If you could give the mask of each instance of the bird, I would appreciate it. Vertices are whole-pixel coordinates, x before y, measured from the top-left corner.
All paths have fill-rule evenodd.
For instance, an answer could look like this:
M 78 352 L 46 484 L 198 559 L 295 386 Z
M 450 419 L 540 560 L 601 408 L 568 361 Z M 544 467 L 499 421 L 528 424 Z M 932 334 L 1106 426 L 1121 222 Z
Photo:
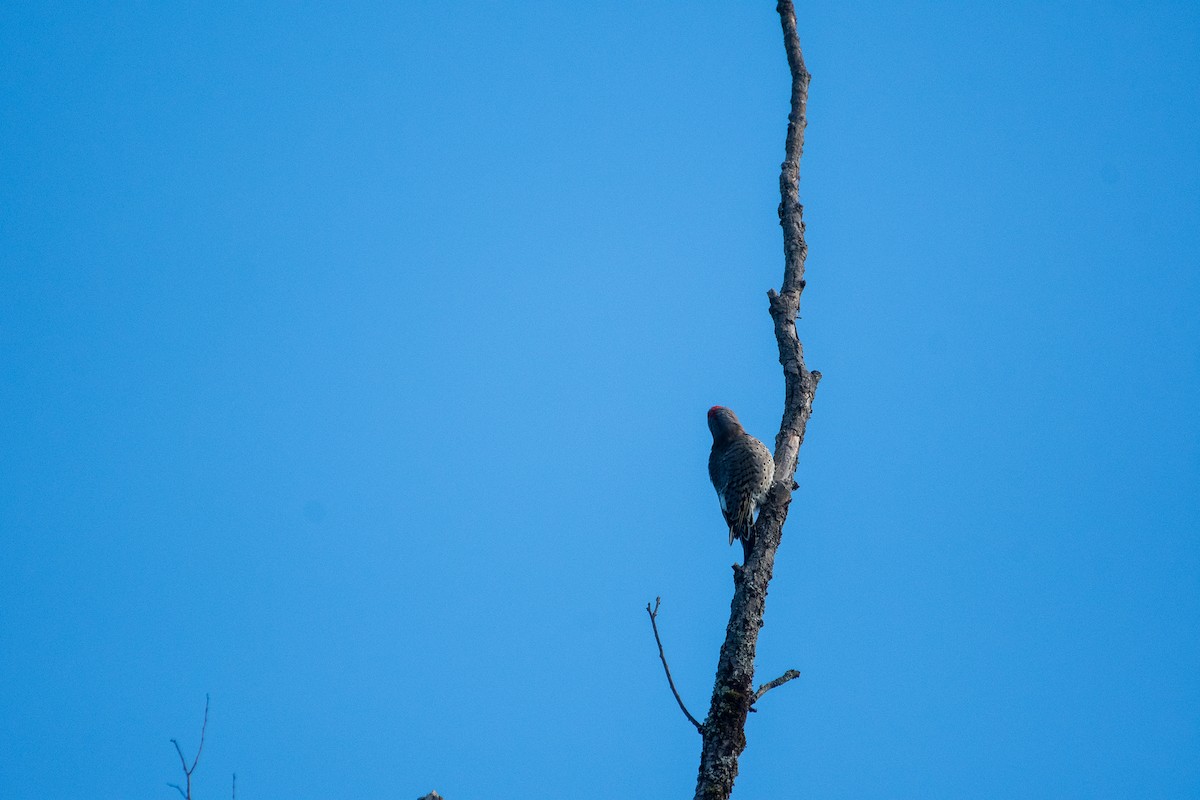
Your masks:
M 714 439 L 709 459 L 709 475 L 718 496 L 722 512 L 729 529 L 729 546 L 735 538 L 741 540 L 744 552 L 744 560 L 748 560 L 754 544 L 753 527 L 756 516 L 772 484 L 775 466 L 771 453 L 763 443 L 746 432 L 734 412 L 726 407 L 714 406 L 707 412 L 708 425 Z

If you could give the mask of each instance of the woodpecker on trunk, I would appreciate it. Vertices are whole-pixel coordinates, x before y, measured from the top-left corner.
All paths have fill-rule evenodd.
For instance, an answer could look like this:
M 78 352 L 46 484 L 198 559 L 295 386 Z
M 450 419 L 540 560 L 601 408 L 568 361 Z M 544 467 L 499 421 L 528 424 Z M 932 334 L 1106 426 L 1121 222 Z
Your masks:
M 770 488 L 774 477 L 774 463 L 771 453 L 763 443 L 747 433 L 731 409 L 715 405 L 708 412 L 708 425 L 713 437 L 713 444 L 709 460 L 709 474 L 719 499 L 722 512 L 729 527 L 729 545 L 736 539 L 741 539 L 744 551 L 744 560 L 748 560 L 754 544 L 753 526 L 758 511 Z

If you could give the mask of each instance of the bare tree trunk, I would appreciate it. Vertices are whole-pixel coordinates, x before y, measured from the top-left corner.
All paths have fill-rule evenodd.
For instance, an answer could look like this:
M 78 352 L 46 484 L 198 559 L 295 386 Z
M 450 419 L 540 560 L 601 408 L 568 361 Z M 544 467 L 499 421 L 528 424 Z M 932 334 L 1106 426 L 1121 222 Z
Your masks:
M 784 241 L 785 267 L 781 292 L 767 292 L 785 381 L 785 398 L 782 420 L 775 447 L 775 481 L 756 523 L 754 548 L 743 567 L 734 566 L 734 592 L 725 640 L 721 648 L 709 713 L 700 729 L 703 741 L 695 800 L 728 800 L 738 769 L 738 758 L 746 746 L 745 723 L 753 705 L 768 690 L 798 674 L 792 671 L 754 691 L 753 684 L 755 655 L 759 629 L 763 624 L 766 595 L 791 498 L 799 448 L 802 444 L 820 374 L 807 369 L 795 324 L 805 283 L 804 268 L 807 252 L 799 193 L 799 171 L 806 120 L 806 101 L 810 77 L 803 63 L 792 0 L 780 0 L 777 4 L 792 81 L 790 114 L 780 181 L 781 202 L 779 212 Z

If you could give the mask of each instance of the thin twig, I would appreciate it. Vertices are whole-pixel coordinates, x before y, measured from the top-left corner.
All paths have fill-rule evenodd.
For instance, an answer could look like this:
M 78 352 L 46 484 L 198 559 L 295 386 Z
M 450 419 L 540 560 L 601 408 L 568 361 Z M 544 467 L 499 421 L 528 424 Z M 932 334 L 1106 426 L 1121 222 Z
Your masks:
M 196 768 L 204 745 L 209 709 L 210 697 L 206 692 L 206 702 L 199 745 L 191 768 L 188 772 L 189 776 Z
M 795 669 L 790 669 L 781 676 L 771 681 L 760 686 L 754 696 L 753 702 L 756 702 L 764 696 L 767 692 L 792 680 L 799 677 L 801 673 Z
M 180 793 L 181 797 L 183 797 L 187 800 L 187 796 L 184 791 L 180 786 L 176 784 L 168 783 L 167 785 L 172 788 L 174 788 Z
M 186 760 L 176 739 L 171 739 L 170 741 L 174 746 L 181 762 L 181 767 L 185 775 L 188 774 L 188 770 Z
M 680 708 L 687 718 L 699 732 L 703 733 L 703 727 L 688 710 L 674 684 L 665 655 L 663 647 L 656 623 L 656 618 L 661 600 L 660 596 L 656 598 L 653 610 L 648 602 L 646 609 L 650 618 L 661 661 L 663 665 L 670 688 Z

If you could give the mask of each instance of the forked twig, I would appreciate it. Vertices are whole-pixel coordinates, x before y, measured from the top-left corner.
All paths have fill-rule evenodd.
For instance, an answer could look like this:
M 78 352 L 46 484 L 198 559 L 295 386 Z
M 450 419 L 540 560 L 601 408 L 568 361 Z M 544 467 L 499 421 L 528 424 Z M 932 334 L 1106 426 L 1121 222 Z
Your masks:
M 181 763 L 181 768 L 185 776 L 185 788 L 173 783 L 167 783 L 169 787 L 176 789 L 185 800 L 192 800 L 192 776 L 197 767 L 204 745 L 208 716 L 210 699 L 207 693 L 200 740 L 195 756 L 190 767 L 188 765 L 177 739 L 170 739 L 175 748 Z

